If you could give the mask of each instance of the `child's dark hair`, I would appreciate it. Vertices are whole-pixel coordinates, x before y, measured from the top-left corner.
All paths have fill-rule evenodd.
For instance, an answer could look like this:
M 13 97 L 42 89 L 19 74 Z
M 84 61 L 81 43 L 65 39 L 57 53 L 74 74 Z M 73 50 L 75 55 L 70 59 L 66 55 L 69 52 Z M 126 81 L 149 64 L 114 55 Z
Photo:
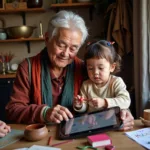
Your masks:
M 86 64 L 86 60 L 92 58 L 105 58 L 109 63 L 110 61 L 110 64 L 116 63 L 116 66 L 114 72 L 115 73 L 119 72 L 121 67 L 121 59 L 120 55 L 117 54 L 114 48 L 112 43 L 108 41 L 104 40 L 99 40 L 101 41 L 94 42 L 88 45 L 86 49 L 87 49 L 85 54 L 84 57 L 85 62 Z

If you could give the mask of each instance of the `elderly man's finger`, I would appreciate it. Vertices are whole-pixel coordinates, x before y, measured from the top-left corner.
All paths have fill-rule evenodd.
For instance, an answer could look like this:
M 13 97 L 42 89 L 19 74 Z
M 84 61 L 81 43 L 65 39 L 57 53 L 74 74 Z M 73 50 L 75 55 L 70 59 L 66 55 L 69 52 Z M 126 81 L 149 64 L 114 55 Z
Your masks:
M 56 111 L 55 118 L 56 118 L 60 121 L 63 121 L 63 117 L 60 111 L 58 111 L 57 113 Z
M 125 121 L 126 122 L 133 121 L 134 119 L 130 112 L 129 111 L 124 109 L 125 110 L 121 110 L 121 119 Z
M 60 113 L 63 119 L 64 120 L 68 121 L 69 119 L 69 117 L 67 113 L 65 112 L 67 111 L 61 110 L 59 111 L 59 115 Z
M 58 125 L 61 121 L 55 117 L 52 119 L 51 119 L 53 123 L 58 123 Z
M 123 124 L 121 128 L 119 129 L 124 131 L 126 130 L 130 130 L 133 129 L 134 123 L 134 121 L 131 121 L 127 122 L 123 121 Z
M 60 113 L 61 111 L 65 117 L 67 114 L 67 117 L 72 118 L 73 118 L 73 116 L 71 112 L 65 107 L 62 106 L 60 109 Z
M 128 127 L 124 127 L 120 129 L 121 131 L 125 131 L 133 129 L 133 127 L 131 126 L 126 126 Z
M 53 108 L 49 108 L 47 111 L 46 116 L 46 120 L 51 121 L 49 122 L 59 123 L 63 120 L 67 120 L 66 121 L 70 119 L 68 118 L 73 118 L 73 116 L 71 112 L 66 108 L 60 105 L 58 105 Z
M 125 127 L 127 127 L 130 126 L 128 127 L 132 126 L 132 128 L 134 124 L 134 120 L 131 120 L 127 122 L 125 121 L 123 121 L 124 128 Z

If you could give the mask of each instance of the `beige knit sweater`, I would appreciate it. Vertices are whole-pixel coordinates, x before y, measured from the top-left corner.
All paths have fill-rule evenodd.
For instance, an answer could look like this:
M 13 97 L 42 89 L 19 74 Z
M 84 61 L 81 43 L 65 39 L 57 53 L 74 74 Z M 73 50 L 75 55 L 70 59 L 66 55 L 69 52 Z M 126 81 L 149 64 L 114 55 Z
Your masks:
M 83 82 L 80 92 L 80 96 L 81 95 L 86 98 L 89 99 L 98 97 L 102 98 L 106 100 L 108 105 L 108 108 L 116 106 L 118 106 L 122 109 L 126 109 L 129 108 L 131 102 L 130 98 L 129 93 L 126 89 L 126 86 L 124 82 L 121 77 L 119 77 L 111 75 L 107 83 L 103 87 L 99 87 L 90 80 L 87 80 Z M 79 112 L 83 112 L 87 110 L 88 108 L 88 112 L 94 111 L 98 109 L 94 108 L 90 102 L 89 100 L 87 104 L 87 102 L 85 102 L 84 107 L 83 106 L 80 110 L 76 110 Z

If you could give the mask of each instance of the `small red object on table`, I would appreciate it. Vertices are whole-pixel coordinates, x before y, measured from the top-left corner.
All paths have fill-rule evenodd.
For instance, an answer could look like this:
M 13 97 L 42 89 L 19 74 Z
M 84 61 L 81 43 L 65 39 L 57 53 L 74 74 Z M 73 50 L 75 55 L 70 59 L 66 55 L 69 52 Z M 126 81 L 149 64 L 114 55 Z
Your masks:
M 115 146 L 111 145 L 107 145 L 109 146 L 105 146 L 105 150 L 115 150 Z

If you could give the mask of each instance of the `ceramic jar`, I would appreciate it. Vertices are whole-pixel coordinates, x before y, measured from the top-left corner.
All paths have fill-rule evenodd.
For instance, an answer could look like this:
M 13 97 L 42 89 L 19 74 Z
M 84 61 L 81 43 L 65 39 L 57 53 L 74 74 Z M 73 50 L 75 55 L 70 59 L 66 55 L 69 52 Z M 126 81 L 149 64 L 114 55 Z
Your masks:
M 150 109 L 145 109 L 144 112 L 143 116 L 145 120 L 146 120 L 150 121 Z
M 38 8 L 42 7 L 43 3 L 43 0 L 27 0 L 27 7 L 30 8 Z
M 42 139 L 48 135 L 48 129 L 47 129 L 45 124 L 30 124 L 32 125 L 28 125 L 25 129 L 24 134 L 25 139 L 29 141 L 38 141 Z
M 5 20 L 1 17 L 0 16 L 0 20 L 2 24 L 2 27 L 0 29 L 0 40 L 6 40 L 7 39 L 7 35 L 5 29 Z
M 4 29 L 0 28 L 0 40 L 6 40 L 7 39 L 7 35 Z

